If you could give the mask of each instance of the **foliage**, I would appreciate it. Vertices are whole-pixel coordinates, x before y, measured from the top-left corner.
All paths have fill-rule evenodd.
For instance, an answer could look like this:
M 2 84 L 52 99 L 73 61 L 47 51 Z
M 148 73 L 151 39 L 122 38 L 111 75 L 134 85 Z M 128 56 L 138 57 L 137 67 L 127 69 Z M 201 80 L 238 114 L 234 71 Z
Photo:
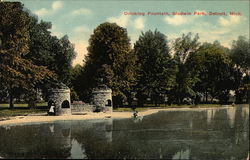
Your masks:
M 245 74 L 246 73 L 249 72 L 250 68 L 250 48 L 249 40 L 248 40 L 244 37 L 243 36 L 239 36 L 238 39 L 239 40 L 233 41 L 231 52 L 231 55 L 230 55 L 233 62 L 236 66 L 241 68 Z
M 241 74 L 238 75 L 236 91 L 236 103 L 242 103 L 244 98 L 250 102 L 250 58 L 250 48 L 249 40 L 242 36 L 239 36 L 238 39 L 239 40 L 233 41 L 230 57 L 235 67 Z
M 114 23 L 109 23 L 105 22 L 107 23 L 100 24 L 94 31 L 89 40 L 88 55 L 86 56 L 85 65 L 83 71 L 83 83 L 84 93 L 90 94 L 92 88 L 101 83 L 105 84 L 113 90 L 113 96 L 119 96 L 126 97 L 126 92 L 130 92 L 131 88 L 134 83 L 135 79 L 135 73 L 136 67 L 135 63 L 136 57 L 134 53 L 131 49 L 130 41 L 128 37 L 126 29 L 119 26 Z M 85 95 L 84 98 L 90 98 Z M 100 81 L 101 78 L 104 81 Z
M 190 31 L 187 35 L 183 34 L 182 37 L 177 38 L 174 42 L 173 44 L 173 48 L 175 57 L 176 60 L 181 63 L 185 63 L 186 59 L 188 58 L 189 54 L 197 51 L 200 45 L 200 43 L 198 41 L 199 37 L 197 33 L 193 39 L 192 38 L 192 34 Z
M 81 81 L 78 80 L 80 80 L 82 75 L 81 75 L 83 71 L 83 67 L 81 65 L 77 64 L 76 66 L 72 67 L 72 69 L 70 71 L 70 84 L 69 86 L 71 90 L 71 99 L 74 100 L 79 100 L 79 96 L 82 95 L 78 93 L 81 93 Z
M 200 43 L 198 42 L 199 36 L 197 35 L 196 34 L 194 38 L 192 38 L 192 33 L 188 33 L 187 35 L 183 35 L 175 40 L 173 44 L 174 59 L 175 59 L 178 65 L 178 71 L 176 75 L 176 84 L 170 93 L 171 97 L 170 95 L 169 100 L 171 105 L 172 101 L 176 101 L 178 104 L 182 103 L 183 99 L 186 97 L 193 97 L 197 96 L 197 94 L 193 89 L 194 85 L 196 84 L 198 80 L 198 75 L 197 70 L 198 69 L 193 66 L 192 58 L 189 58 L 191 54 L 196 53 L 200 46 Z
M 0 69 L 0 80 L 7 88 L 10 99 L 10 107 L 13 108 L 13 95 L 19 87 L 24 90 L 28 90 L 31 92 L 35 92 L 34 90 L 37 83 L 42 81 L 46 76 L 52 76 L 52 73 L 44 66 L 35 65 L 35 63 L 24 57 L 29 51 L 29 46 L 30 36 L 29 32 L 30 20 L 28 13 L 23 11 L 23 5 L 17 2 L 15 3 L 0 3 L 0 16 L 0 37 L 1 41 L 0 52 L 0 62 L 1 60 Z
M 148 31 L 142 34 L 136 42 L 134 48 L 136 54 L 138 58 L 137 63 L 139 65 L 139 69 L 137 83 L 136 87 L 137 91 L 137 95 L 139 99 L 143 99 L 142 95 L 152 95 L 156 105 L 158 102 L 157 96 L 158 98 L 161 94 L 165 94 L 175 83 L 175 78 L 176 66 L 174 62 L 171 58 L 169 53 L 169 49 L 165 35 L 156 30 L 154 32 Z M 142 103 L 139 105 L 143 105 Z
M 59 39 L 55 36 L 52 36 L 50 31 L 48 30 L 52 28 L 52 24 L 49 22 L 42 21 L 38 22 L 37 18 L 33 16 L 31 16 L 31 23 L 29 31 L 30 35 L 30 40 L 29 45 L 30 49 L 28 54 L 25 56 L 30 59 L 35 63 L 39 65 L 43 65 L 48 67 L 47 68 L 55 73 L 55 78 L 58 82 L 62 82 L 68 85 L 69 85 L 70 81 L 69 82 L 70 76 L 70 71 L 72 66 L 71 65 L 73 58 L 75 58 L 74 46 L 71 43 L 66 35 Z
M 220 99 L 221 102 L 226 103 L 228 99 L 228 97 L 229 91 L 234 89 L 235 87 L 235 75 L 237 74 L 237 70 L 234 69 L 228 56 L 228 55 L 220 44 L 216 43 L 211 44 L 209 43 L 204 43 L 196 53 L 193 53 L 192 58 L 192 62 L 194 66 L 199 74 L 199 82 L 196 84 L 195 89 L 200 92 L 204 93 L 205 95 L 209 95 L 208 94 L 212 96 L 212 100 L 216 97 Z

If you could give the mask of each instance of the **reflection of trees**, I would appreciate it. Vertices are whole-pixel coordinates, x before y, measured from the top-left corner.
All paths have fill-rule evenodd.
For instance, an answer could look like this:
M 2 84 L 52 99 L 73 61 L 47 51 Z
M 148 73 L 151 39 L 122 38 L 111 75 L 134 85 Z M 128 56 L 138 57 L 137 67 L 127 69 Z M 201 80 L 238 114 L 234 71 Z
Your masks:
M 12 127 L 11 131 L 0 128 L 1 133 L 0 142 L 0 156 L 12 157 L 52 158 L 65 158 L 70 157 L 71 141 L 77 141 L 83 151 L 87 158 L 94 159 L 104 158 L 107 159 L 111 158 L 118 159 L 133 159 L 137 158 L 142 159 L 156 159 L 161 158 L 165 159 L 178 158 L 203 159 L 243 159 L 247 157 L 248 147 L 248 129 L 249 111 L 239 107 L 232 112 L 235 116 L 228 113 L 230 110 L 221 109 L 213 110 L 213 117 L 205 111 L 190 111 L 186 112 L 182 111 L 174 112 L 162 112 L 148 116 L 145 116 L 142 120 L 135 123 L 133 119 L 86 121 L 73 121 L 69 123 L 63 122 L 55 123 L 54 128 L 48 128 L 51 124 L 20 126 Z M 234 121 L 230 121 L 230 117 L 235 117 Z
M 12 158 L 52 158 L 50 157 L 57 158 L 67 158 L 69 155 L 70 146 L 66 143 L 65 138 L 59 131 L 61 130 L 61 125 L 55 125 L 55 132 L 53 133 L 50 131 L 49 126 L 51 124 L 42 124 L 40 125 L 33 125 L 13 126 L 10 130 L 6 130 L 0 127 L 0 134 L 1 132 L 0 141 L 0 153 L 3 157 Z
M 112 134 L 111 130 L 112 130 L 112 119 L 108 119 L 110 120 L 99 122 L 87 122 L 83 121 L 78 123 L 78 125 L 76 125 L 72 126 L 71 138 L 72 138 L 78 141 L 77 142 L 81 144 L 82 150 L 84 150 L 87 157 L 91 159 L 104 158 L 108 158 L 109 154 L 110 152 L 111 154 L 111 142 L 109 134 Z
M 244 132 L 242 132 L 242 130 L 246 124 L 244 124 L 244 120 L 242 119 L 241 112 L 241 107 L 237 107 L 236 110 L 231 112 L 236 114 L 232 117 L 231 113 L 226 113 L 231 110 L 228 110 L 224 109 L 216 110 L 214 117 L 212 121 L 211 125 L 208 126 L 208 141 L 204 141 L 201 146 L 202 147 L 196 146 L 194 146 L 193 151 L 197 151 L 195 154 L 197 159 L 203 158 L 206 157 L 205 159 L 231 159 L 232 157 L 238 159 L 243 159 L 247 157 L 248 147 L 248 139 L 247 137 L 247 141 L 242 140 L 244 137 Z M 235 117 L 234 121 L 233 119 L 234 125 L 231 124 L 232 120 L 229 119 L 233 117 L 233 118 Z M 238 140 L 236 139 L 240 139 L 241 140 L 236 143 L 234 143 Z M 246 133 L 249 130 L 245 130 Z

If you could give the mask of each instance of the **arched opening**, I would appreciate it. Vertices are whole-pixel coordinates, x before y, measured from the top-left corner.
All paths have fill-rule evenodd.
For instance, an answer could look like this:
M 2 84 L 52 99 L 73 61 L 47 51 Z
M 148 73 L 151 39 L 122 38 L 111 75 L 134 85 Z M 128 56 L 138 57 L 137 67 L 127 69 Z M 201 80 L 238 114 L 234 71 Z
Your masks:
M 106 106 L 112 106 L 112 101 L 109 99 L 108 98 Z
M 68 100 L 66 100 L 62 102 L 61 108 L 70 108 L 70 105 Z

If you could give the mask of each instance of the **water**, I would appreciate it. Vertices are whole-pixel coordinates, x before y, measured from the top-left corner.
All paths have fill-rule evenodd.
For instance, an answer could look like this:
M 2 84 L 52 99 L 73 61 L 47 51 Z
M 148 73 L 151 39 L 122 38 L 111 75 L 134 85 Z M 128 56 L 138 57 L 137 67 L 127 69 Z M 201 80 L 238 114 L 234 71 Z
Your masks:
M 112 119 L 72 121 L 60 121 L 52 123 L 34 124 L 11 126 L 0 126 L 0 157 L 9 158 L 85 158 L 96 159 L 98 158 L 129 159 L 195 159 L 199 160 L 214 159 L 218 160 L 221 159 L 246 159 L 249 148 L 249 107 L 237 107 L 226 109 L 214 109 L 199 111 L 164 111 L 154 114 L 136 119 L 131 118 L 127 119 Z

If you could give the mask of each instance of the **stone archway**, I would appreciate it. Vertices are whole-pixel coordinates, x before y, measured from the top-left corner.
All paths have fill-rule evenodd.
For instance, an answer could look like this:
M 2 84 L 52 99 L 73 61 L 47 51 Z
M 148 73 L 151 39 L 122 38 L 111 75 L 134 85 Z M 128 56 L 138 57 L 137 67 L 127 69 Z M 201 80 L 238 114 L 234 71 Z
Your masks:
M 111 107 L 112 105 L 112 101 L 109 99 L 108 98 L 106 105 L 107 106 Z
M 68 100 L 64 100 L 61 105 L 61 108 L 70 108 L 70 104 Z

